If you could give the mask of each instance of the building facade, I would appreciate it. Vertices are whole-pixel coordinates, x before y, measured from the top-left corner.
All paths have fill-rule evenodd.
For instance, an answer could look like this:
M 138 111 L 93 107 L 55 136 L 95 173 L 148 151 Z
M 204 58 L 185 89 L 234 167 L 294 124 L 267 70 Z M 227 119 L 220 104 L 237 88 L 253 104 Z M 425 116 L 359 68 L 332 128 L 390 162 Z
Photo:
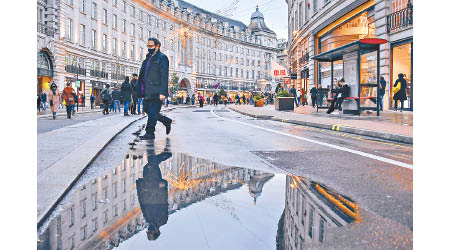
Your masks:
M 138 72 L 147 52 L 146 45 L 148 37 L 156 37 L 162 42 L 161 51 L 168 56 L 171 78 L 175 73 L 180 80 L 172 85 L 178 85 L 177 95 L 191 95 L 196 90 L 206 95 L 212 94 L 217 83 L 227 91 L 246 91 L 263 89 L 265 84 L 273 79 L 270 75 L 271 59 L 275 59 L 277 48 L 276 34 L 265 26 L 263 15 L 258 9 L 252 14 L 249 27 L 241 22 L 212 13 L 180 0 L 112 0 L 108 1 L 92 0 L 38 0 L 38 29 L 37 44 L 38 62 L 37 91 L 48 90 L 50 84 L 53 80 L 61 90 L 68 81 L 79 92 L 88 96 L 93 92 L 97 97 L 96 103 L 100 101 L 100 91 L 107 83 L 118 88 L 125 77 Z
M 381 38 L 387 40 L 387 43 L 380 45 L 380 76 L 384 77 L 387 83 L 383 105 L 385 109 L 393 107 L 393 95 L 392 90 L 399 73 L 403 73 L 408 83 L 407 90 L 408 99 L 405 103 L 405 108 L 412 110 L 413 106 L 413 81 L 412 60 L 413 36 L 412 13 L 413 5 L 411 0 L 286 0 L 288 11 L 289 36 L 288 41 L 288 58 L 291 74 L 297 75 L 297 79 L 293 81 L 297 88 L 311 89 L 313 85 L 324 87 L 330 86 L 345 75 L 343 61 L 336 61 L 333 65 L 334 70 L 333 79 L 331 79 L 331 63 L 314 61 L 311 57 L 330 50 L 338 48 L 357 40 L 365 38 Z M 360 66 L 362 70 L 360 77 L 361 83 L 376 84 L 376 68 L 374 55 L 369 55 L 361 61 Z

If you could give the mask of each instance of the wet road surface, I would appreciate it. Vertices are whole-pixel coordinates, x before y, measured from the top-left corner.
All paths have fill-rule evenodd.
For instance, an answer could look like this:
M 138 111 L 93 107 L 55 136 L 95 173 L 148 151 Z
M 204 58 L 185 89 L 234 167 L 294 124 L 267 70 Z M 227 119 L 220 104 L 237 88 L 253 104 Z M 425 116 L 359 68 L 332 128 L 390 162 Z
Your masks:
M 39 231 L 38 249 L 69 249 L 73 245 L 75 249 L 322 249 L 412 249 L 412 170 L 404 167 L 291 137 L 269 132 L 273 130 L 326 143 L 412 165 L 412 146 L 270 121 L 253 119 L 219 107 L 214 113 L 209 112 L 211 107 L 179 109 L 167 113 L 175 122 L 170 136 L 166 137 L 162 126 L 158 124 L 156 142 L 140 141 L 134 133 L 145 123 L 141 121 L 127 129 L 103 151 Z M 267 129 L 262 129 L 224 120 L 220 116 Z

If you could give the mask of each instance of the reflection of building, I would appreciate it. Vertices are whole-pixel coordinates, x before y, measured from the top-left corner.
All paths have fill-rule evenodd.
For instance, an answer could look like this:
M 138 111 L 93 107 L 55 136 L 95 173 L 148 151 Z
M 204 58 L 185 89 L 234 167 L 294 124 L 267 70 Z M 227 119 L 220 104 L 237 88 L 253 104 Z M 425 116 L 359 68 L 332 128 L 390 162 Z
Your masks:
M 277 245 L 283 246 L 282 249 L 316 249 L 319 244 L 325 242 L 327 229 L 337 227 L 341 227 L 359 219 L 358 206 L 349 198 L 333 191 L 321 184 L 310 181 L 302 177 L 296 176 L 286 176 L 286 200 L 285 209 L 280 220 L 277 236 Z
M 335 61 L 333 65 L 334 71 L 332 80 L 331 73 L 331 62 L 315 62 L 311 57 L 346 45 L 363 38 L 380 38 L 385 39 L 389 42 L 380 46 L 380 75 L 384 77 L 387 83 L 386 92 L 384 100 L 384 107 L 389 107 L 390 100 L 393 96 L 391 87 L 397 78 L 398 73 L 404 73 L 407 77 L 408 87 L 407 91 L 408 99 L 407 107 L 412 109 L 412 1 L 406 0 L 384 0 L 380 1 L 370 0 L 321 1 L 305 0 L 286 0 L 288 7 L 288 25 L 289 29 L 288 48 L 288 62 L 292 73 L 297 74 L 297 80 L 292 81 L 298 86 L 310 90 L 313 85 L 325 87 L 335 84 L 336 80 L 344 77 L 345 70 L 343 60 Z M 369 86 L 376 83 L 376 53 L 368 53 L 360 62 L 361 73 L 360 82 Z M 361 96 L 373 96 L 375 91 L 366 86 L 361 91 Z M 370 104 L 370 100 L 366 100 L 364 104 Z M 350 80 L 345 77 L 347 84 Z
M 248 91 L 251 87 L 260 88 L 265 81 L 270 79 L 270 65 L 264 64 L 276 55 L 276 34 L 265 26 L 263 14 L 258 9 L 252 14 L 249 26 L 235 20 L 212 13 L 181 0 L 163 0 L 77 1 L 37 0 L 38 6 L 37 40 L 38 66 L 38 89 L 47 89 L 49 81 L 54 80 L 61 90 L 66 82 L 70 82 L 88 97 L 92 92 L 97 95 L 107 83 L 118 88 L 125 77 L 138 72 L 147 52 L 147 38 L 156 37 L 162 42 L 161 50 L 168 56 L 170 63 L 169 68 L 170 74 L 176 73 L 180 78 L 179 84 L 184 80 L 185 85 L 180 92 L 181 95 L 192 94 L 195 88 L 202 92 L 215 91 L 212 87 L 218 82 L 228 90 Z
M 39 236 L 40 240 L 38 249 L 108 249 L 131 237 L 148 226 L 142 214 L 137 195 L 135 181 L 143 175 L 143 168 L 147 163 L 147 154 L 137 156 L 132 154 L 122 161 L 120 166 L 113 168 L 108 174 L 90 180 L 79 187 L 72 195 L 71 200 L 61 205 L 61 210 L 49 224 L 43 233 Z M 248 185 L 251 198 L 254 194 L 261 193 L 264 183 L 273 176 L 260 171 L 227 166 L 202 159 L 192 157 L 185 154 L 174 154 L 172 157 L 159 165 L 163 178 L 168 181 L 168 211 L 170 215 L 192 204 L 224 192 Z

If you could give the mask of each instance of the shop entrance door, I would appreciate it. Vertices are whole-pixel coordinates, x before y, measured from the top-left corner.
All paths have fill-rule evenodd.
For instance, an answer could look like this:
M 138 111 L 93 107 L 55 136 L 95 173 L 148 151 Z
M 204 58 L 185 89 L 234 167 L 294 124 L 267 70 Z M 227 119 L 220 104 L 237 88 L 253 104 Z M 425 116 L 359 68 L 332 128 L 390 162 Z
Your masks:
M 393 97 L 394 93 L 392 91 L 395 82 L 398 78 L 398 74 L 402 73 L 407 83 L 406 93 L 407 99 L 404 103 L 404 109 L 413 111 L 413 73 L 412 69 L 413 61 L 413 42 L 408 43 L 404 43 L 399 45 L 393 45 L 392 50 L 392 63 L 391 86 L 391 106 L 393 109 Z
M 309 81 L 309 69 L 304 69 L 306 70 L 301 71 L 301 88 L 302 88 L 309 93 L 308 85 Z

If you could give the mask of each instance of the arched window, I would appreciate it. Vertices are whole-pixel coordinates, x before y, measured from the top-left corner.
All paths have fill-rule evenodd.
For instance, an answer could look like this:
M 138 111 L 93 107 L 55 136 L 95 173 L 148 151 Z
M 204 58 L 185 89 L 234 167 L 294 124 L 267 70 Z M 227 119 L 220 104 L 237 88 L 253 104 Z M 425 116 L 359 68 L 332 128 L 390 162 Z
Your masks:
M 50 59 L 48 56 L 46 52 L 42 51 L 41 50 L 38 54 L 38 59 L 37 64 L 38 68 L 48 69 L 52 69 Z

